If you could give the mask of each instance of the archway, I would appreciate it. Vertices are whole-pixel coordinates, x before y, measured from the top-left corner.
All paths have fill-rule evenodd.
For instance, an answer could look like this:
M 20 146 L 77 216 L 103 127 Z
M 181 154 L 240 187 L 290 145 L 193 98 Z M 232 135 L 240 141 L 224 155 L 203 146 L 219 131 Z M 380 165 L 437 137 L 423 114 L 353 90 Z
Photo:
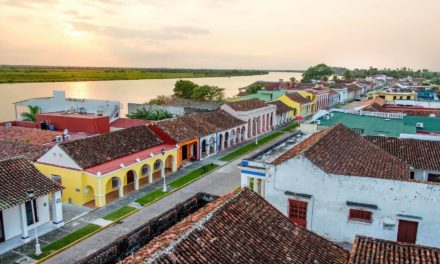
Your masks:
M 206 144 L 206 139 L 203 139 L 201 145 L 201 154 L 202 158 L 206 157 L 207 153 L 206 154 L 207 149 L 206 146 L 207 142 Z
M 165 161 L 165 174 L 166 176 L 175 170 L 174 167 L 175 169 L 175 163 L 174 165 L 175 160 L 173 155 L 169 155 L 169 157 L 168 155 Z
M 137 175 L 135 171 L 131 170 L 127 172 L 126 177 L 126 183 L 124 187 L 124 193 L 126 193 L 127 194 L 139 189 L 139 183 Z
M 153 170 L 153 182 L 160 180 L 161 176 L 161 172 L 163 164 L 163 161 L 161 159 L 157 159 L 154 163 Z
M 113 177 L 107 181 L 106 188 L 106 204 L 108 204 L 117 199 L 123 197 L 123 187 L 121 179 L 118 177 L 115 176 Z
M 245 139 L 246 127 L 244 126 L 242 126 L 241 131 L 241 137 L 240 141 L 244 141 Z
M 233 145 L 235 142 L 236 138 L 236 134 L 235 129 L 232 129 L 230 133 L 231 135 L 229 146 L 229 147 Z
M 144 164 L 141 168 L 140 176 L 139 181 L 139 186 L 141 187 L 147 185 L 147 184 L 152 182 L 152 175 L 150 166 L 148 164 Z
M 83 205 L 92 208 L 98 207 L 96 205 L 94 190 L 92 186 L 88 185 L 84 187 L 83 194 L 84 192 L 85 199 L 87 202 Z
M 229 141 L 230 137 L 229 136 L 229 132 L 225 132 L 225 136 L 224 140 L 225 142 L 224 147 L 225 149 L 229 147 Z
M 210 140 L 209 145 L 210 143 L 209 148 L 209 152 L 210 154 L 214 154 L 215 150 L 215 141 L 213 137 L 211 137 Z
M 220 134 L 219 136 L 218 145 L 218 149 L 217 147 L 218 151 L 221 151 L 222 150 L 223 142 L 223 138 L 224 140 L 223 135 L 224 134 Z

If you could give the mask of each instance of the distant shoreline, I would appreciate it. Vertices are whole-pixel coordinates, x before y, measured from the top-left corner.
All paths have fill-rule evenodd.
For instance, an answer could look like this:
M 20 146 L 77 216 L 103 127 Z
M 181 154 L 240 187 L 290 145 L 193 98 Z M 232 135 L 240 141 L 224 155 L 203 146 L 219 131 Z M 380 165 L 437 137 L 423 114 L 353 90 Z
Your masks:
M 115 68 L 93 67 L 78 67 L 34 66 L 14 66 L 2 65 L 0 68 L 0 84 L 27 83 L 56 82 L 71 82 L 94 81 L 138 80 L 153 79 L 197 78 L 222 77 L 231 77 L 265 75 L 270 71 L 262 70 L 256 70 L 198 69 L 186 69 L 144 68 Z

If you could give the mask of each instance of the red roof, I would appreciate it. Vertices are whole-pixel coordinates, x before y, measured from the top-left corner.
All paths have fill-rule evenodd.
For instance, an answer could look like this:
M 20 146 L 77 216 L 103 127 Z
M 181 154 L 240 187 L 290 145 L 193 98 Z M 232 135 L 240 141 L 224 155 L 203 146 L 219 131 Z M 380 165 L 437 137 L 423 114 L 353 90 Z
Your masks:
M 8 128 L 4 127 L 0 127 L 0 140 L 4 140 L 17 141 L 29 144 L 34 144 L 41 145 L 53 142 L 55 141 L 56 137 L 62 135 L 62 132 L 57 132 L 46 130 L 42 130 L 34 128 L 19 127 L 13 126 Z
M 116 119 L 118 120 L 113 121 L 110 125 L 111 127 L 118 128 L 128 128 L 136 126 L 144 125 L 148 125 L 152 123 L 151 121 L 139 119 L 120 118 Z

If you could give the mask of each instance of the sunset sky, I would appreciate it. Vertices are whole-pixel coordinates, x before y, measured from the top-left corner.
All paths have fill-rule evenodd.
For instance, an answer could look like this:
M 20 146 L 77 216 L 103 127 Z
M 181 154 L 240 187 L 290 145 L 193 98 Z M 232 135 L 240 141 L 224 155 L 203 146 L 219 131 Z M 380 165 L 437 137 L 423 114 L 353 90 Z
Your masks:
M 208 68 L 303 69 L 311 65 L 323 62 L 333 66 L 358 67 L 395 67 L 406 66 L 414 69 L 425 68 L 440 71 L 440 0 L 232 0 L 148 0 L 140 1 L 104 0 L 97 1 L 89 0 L 66 1 L 60 0 L 0 0 L 0 64 L 149 67 Z

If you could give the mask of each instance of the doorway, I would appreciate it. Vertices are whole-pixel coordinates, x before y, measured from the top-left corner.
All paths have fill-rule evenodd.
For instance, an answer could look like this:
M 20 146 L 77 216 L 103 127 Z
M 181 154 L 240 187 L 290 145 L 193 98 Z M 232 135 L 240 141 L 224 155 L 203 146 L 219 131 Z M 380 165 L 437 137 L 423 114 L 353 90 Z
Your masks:
M 418 222 L 403 220 L 399 220 L 398 228 L 397 241 L 401 242 L 412 243 L 416 243 L 417 232 L 418 226 Z
M 188 158 L 188 145 L 183 145 L 182 148 L 182 161 L 187 160 Z
M 307 211 L 308 203 L 304 201 L 296 200 L 289 199 L 289 201 L 288 216 L 291 221 L 305 228 L 307 227 Z
M 0 211 L 0 242 L 1 242 L 5 241 L 4 226 L 3 222 L 3 218 L 2 211 Z

